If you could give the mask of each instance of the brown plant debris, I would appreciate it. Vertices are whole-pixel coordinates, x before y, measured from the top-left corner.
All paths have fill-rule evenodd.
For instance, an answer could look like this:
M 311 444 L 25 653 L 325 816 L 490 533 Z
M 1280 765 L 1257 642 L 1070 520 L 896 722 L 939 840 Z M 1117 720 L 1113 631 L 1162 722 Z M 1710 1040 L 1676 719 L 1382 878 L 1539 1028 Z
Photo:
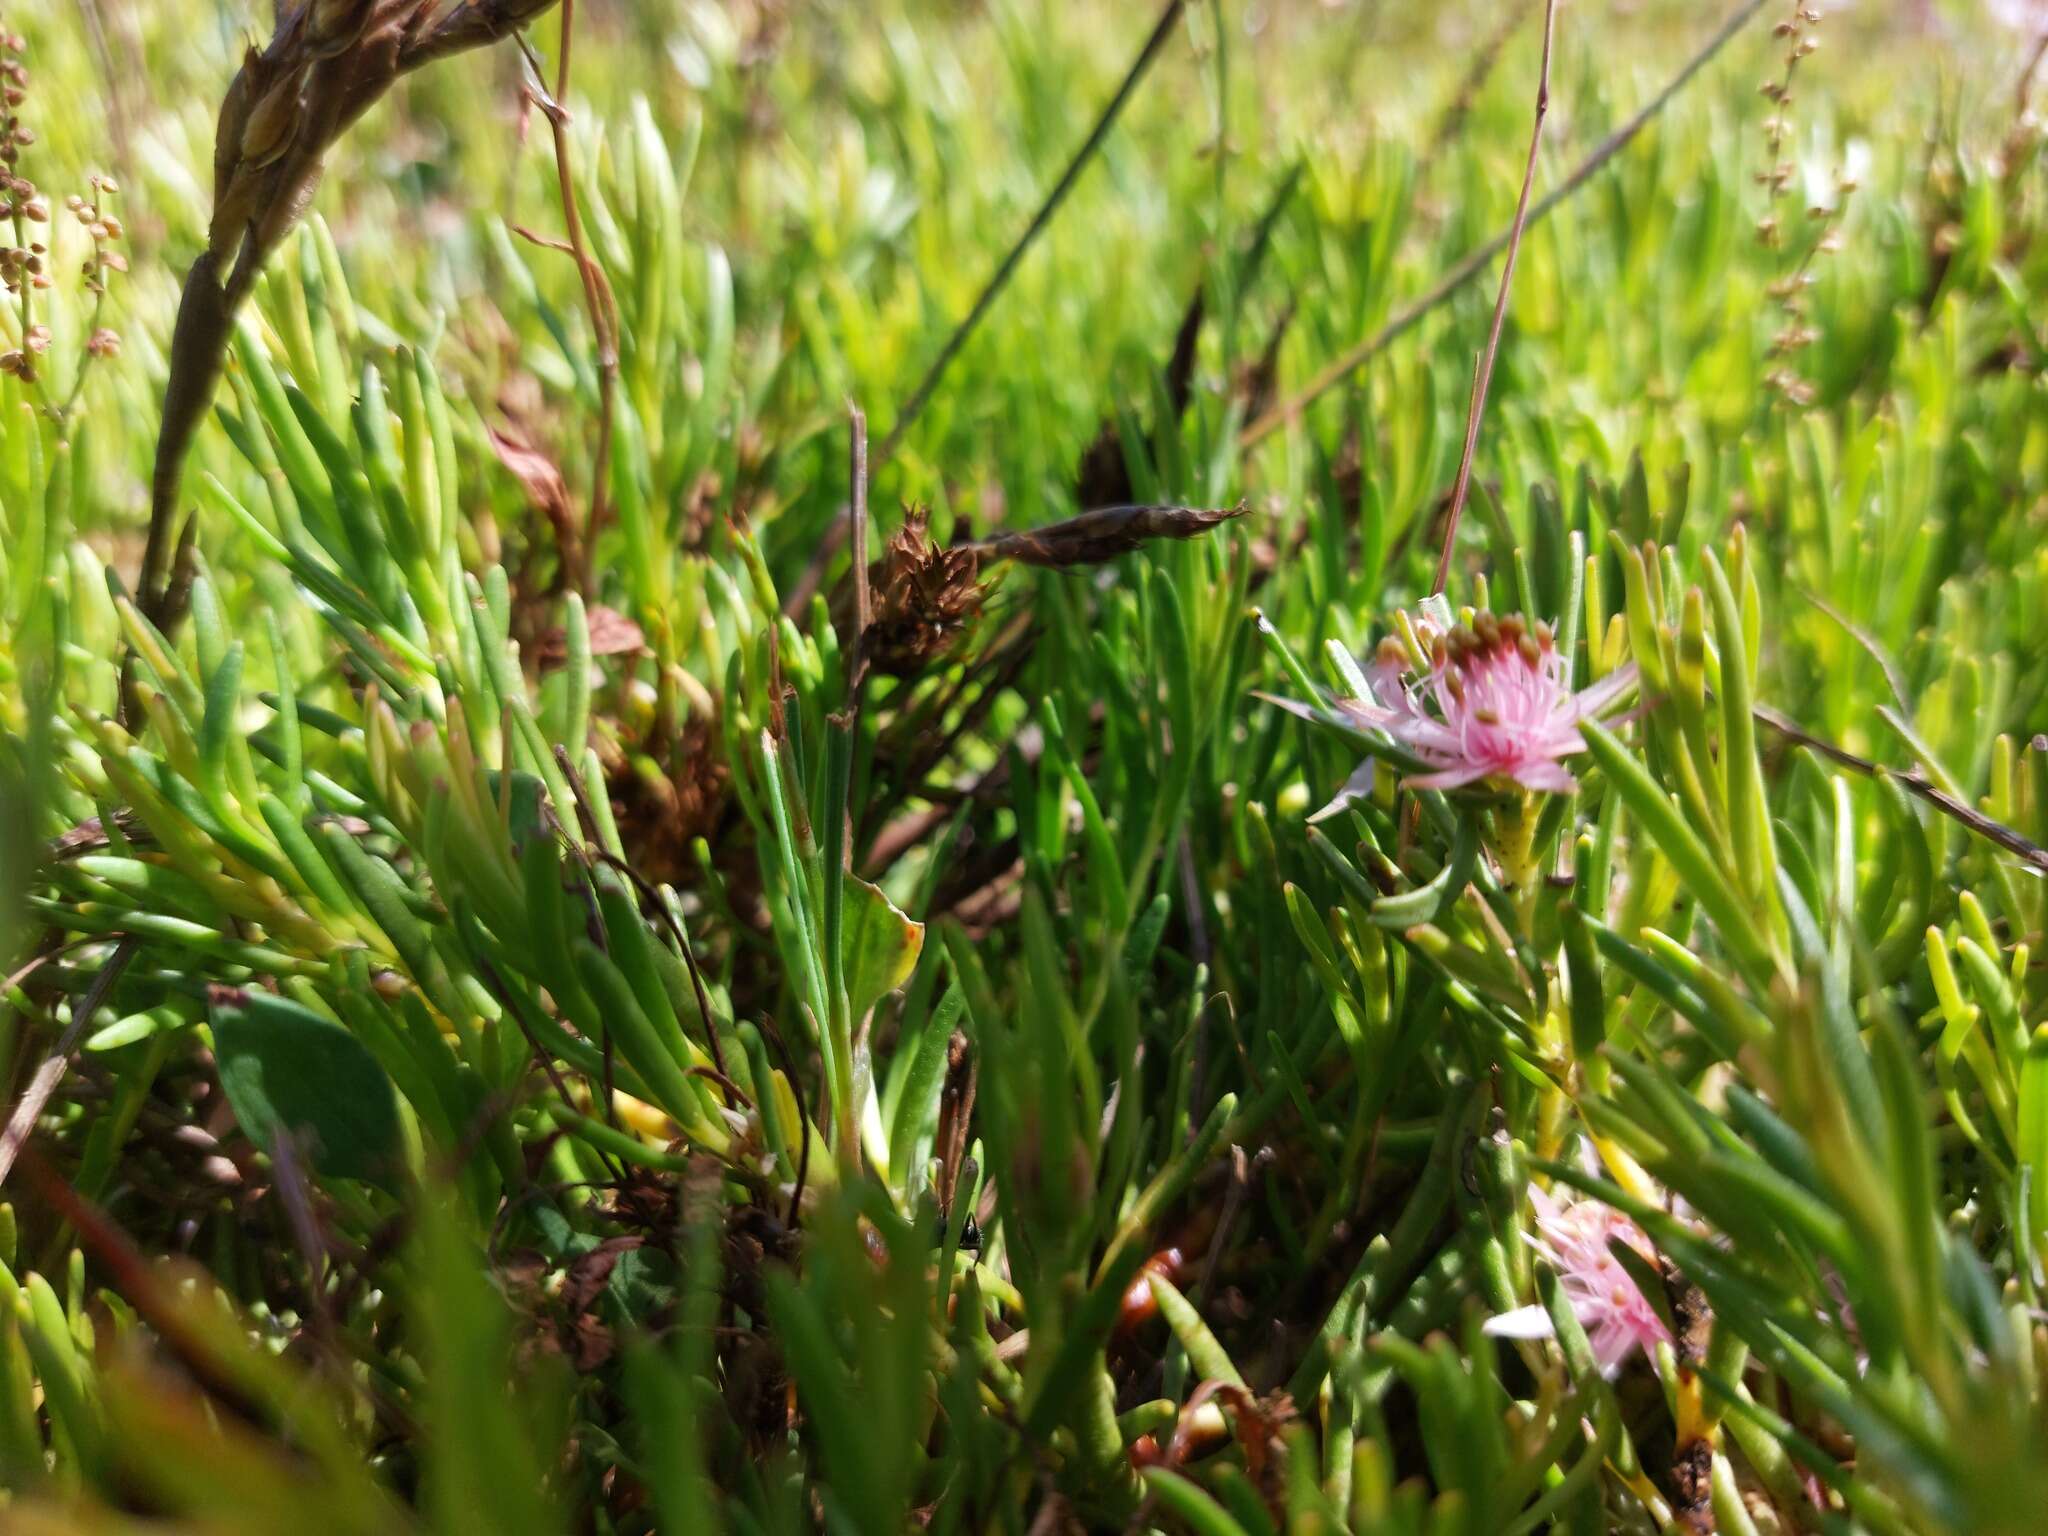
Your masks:
M 578 556 L 577 518 L 565 479 L 554 459 L 510 427 L 488 429 L 488 441 L 499 462 L 522 486 L 532 507 L 545 518 L 553 532 L 564 565 Z
M 648 649 L 644 633 L 635 621 L 608 605 L 591 604 L 586 617 L 589 651 L 591 657 L 642 654 Z M 535 654 L 535 664 L 543 673 L 563 666 L 567 657 L 566 631 L 557 624 L 540 635 Z
M 634 869 L 653 884 L 687 885 L 696 868 L 691 846 L 700 835 L 722 849 L 731 842 L 716 835 L 729 803 L 731 777 L 715 718 L 694 714 L 683 724 L 679 738 L 668 755 L 671 766 L 666 769 L 643 750 L 627 750 L 599 735 L 599 753 L 604 766 L 613 813 Z

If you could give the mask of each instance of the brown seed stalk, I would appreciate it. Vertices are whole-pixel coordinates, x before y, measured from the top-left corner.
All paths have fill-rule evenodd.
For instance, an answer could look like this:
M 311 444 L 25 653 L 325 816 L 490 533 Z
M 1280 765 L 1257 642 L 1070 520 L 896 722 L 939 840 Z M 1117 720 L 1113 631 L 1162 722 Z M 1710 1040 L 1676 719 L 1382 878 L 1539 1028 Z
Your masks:
M 1520 247 L 1526 227 L 1534 178 L 1548 109 L 1555 8 L 1555 0 L 1546 0 L 1540 70 L 1529 150 L 1486 346 L 1478 359 L 1461 457 L 1446 521 L 1442 550 L 1431 592 L 1440 594 L 1445 588 L 1462 510 L 1469 491 L 1472 463 Z
M 283 12 L 266 48 L 250 48 L 222 103 L 216 130 L 213 206 L 207 244 L 188 271 L 175 323 L 151 489 L 151 517 L 138 586 L 139 607 L 158 627 L 169 628 L 177 616 L 166 607 L 166 580 L 184 459 L 220 377 L 233 320 L 266 260 L 298 220 L 314 193 L 328 150 L 400 77 L 437 59 L 505 38 L 549 8 L 555 0 L 318 0 Z

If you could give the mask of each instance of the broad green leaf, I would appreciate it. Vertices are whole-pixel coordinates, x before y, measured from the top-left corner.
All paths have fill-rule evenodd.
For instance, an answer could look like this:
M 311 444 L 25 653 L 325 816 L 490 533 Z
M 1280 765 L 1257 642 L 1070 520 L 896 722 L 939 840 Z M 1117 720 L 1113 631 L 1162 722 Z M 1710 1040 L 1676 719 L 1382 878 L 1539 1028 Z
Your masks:
M 397 1173 L 400 1146 L 397 1101 L 391 1082 L 369 1052 L 352 1034 L 301 1005 L 269 993 L 217 987 L 208 1000 L 219 1078 L 238 1122 L 252 1141 L 268 1151 L 280 1135 L 289 1137 L 322 1175 L 389 1184 Z
M 851 1019 L 858 1021 L 881 997 L 907 983 L 915 967 L 924 940 L 924 925 L 901 912 L 877 886 L 850 876 L 845 883 L 845 915 L 841 941 L 845 983 Z

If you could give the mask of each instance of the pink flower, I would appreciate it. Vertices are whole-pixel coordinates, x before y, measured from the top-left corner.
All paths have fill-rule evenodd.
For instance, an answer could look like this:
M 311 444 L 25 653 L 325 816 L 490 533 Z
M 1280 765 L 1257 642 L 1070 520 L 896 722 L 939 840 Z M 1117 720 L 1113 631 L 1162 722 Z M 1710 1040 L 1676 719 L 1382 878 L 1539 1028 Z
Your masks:
M 1338 701 L 1336 710 L 1356 723 L 1381 731 L 1428 768 L 1407 781 L 1413 787 L 1449 789 L 1488 779 L 1511 780 L 1536 791 L 1569 791 L 1576 783 L 1559 760 L 1583 749 L 1580 721 L 1597 718 L 1635 683 L 1633 663 L 1575 694 L 1569 686 L 1567 658 L 1558 651 L 1548 626 L 1482 612 L 1442 634 L 1425 624 L 1415 634 L 1429 656 L 1426 670 L 1415 670 L 1407 645 L 1393 637 L 1383 642 L 1368 675 L 1368 698 Z
M 1656 1253 L 1640 1226 L 1605 1204 L 1585 1198 L 1567 1205 L 1545 1190 L 1531 1186 L 1530 1196 L 1539 1231 L 1530 1239 L 1557 1274 L 1564 1297 L 1587 1336 L 1601 1371 L 1611 1377 L 1638 1346 L 1647 1351 L 1672 1338 L 1669 1329 L 1629 1272 L 1609 1249 L 1616 1238 L 1654 1262 Z M 1483 1327 L 1489 1336 L 1516 1338 L 1547 1337 L 1554 1331 L 1545 1308 L 1534 1304 L 1494 1316 Z
M 2048 0 L 1987 0 L 1986 8 L 1996 23 L 2012 30 L 2030 34 L 2037 34 L 2048 27 Z

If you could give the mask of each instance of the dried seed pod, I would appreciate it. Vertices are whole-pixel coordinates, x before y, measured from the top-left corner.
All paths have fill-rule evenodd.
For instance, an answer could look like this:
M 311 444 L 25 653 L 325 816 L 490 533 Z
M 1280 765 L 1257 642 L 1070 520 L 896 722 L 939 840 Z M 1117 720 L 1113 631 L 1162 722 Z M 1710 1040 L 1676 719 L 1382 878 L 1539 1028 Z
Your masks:
M 245 49 L 243 62 L 224 95 L 216 126 L 214 158 L 214 191 L 217 208 L 227 194 L 235 169 L 244 131 L 263 70 L 262 60 L 255 47 Z
M 877 583 L 875 607 L 862 642 L 871 667 L 893 676 L 910 676 L 948 651 L 980 610 L 988 591 L 977 579 L 979 560 L 972 550 L 938 548 L 929 537 L 924 508 L 907 509 L 903 525 L 889 538 Z
M 998 534 L 966 546 L 987 560 L 1009 560 L 1055 568 L 1100 564 L 1159 539 L 1189 539 L 1245 514 L 1248 508 L 1242 503 L 1232 508 L 1208 509 L 1166 505 L 1141 505 L 1100 508 L 1036 529 Z
M 307 24 L 307 36 L 312 57 L 325 59 L 346 51 L 362 34 L 371 14 L 370 0 L 314 0 Z
M 257 169 L 272 163 L 285 153 L 294 138 L 301 111 L 302 72 L 295 71 L 274 84 L 250 112 L 241 132 L 239 152 L 241 170 Z

